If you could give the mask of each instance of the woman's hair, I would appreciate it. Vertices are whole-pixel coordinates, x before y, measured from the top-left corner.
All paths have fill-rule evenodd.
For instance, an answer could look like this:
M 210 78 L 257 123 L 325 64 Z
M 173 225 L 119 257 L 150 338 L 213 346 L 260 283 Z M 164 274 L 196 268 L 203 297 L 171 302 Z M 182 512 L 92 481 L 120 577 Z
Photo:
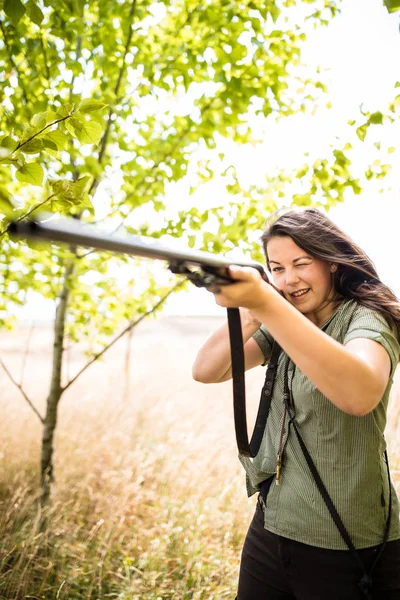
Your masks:
M 378 312 L 397 330 L 397 336 L 400 341 L 400 303 L 391 289 L 382 283 L 372 262 L 363 250 L 352 241 L 350 237 L 337 226 L 322 212 L 313 208 L 308 208 L 303 210 L 289 210 L 267 226 L 261 238 L 268 266 L 270 268 L 267 250 L 267 244 L 274 237 L 281 237 L 288 236 L 302 249 L 312 256 L 337 265 L 337 270 L 333 275 L 333 281 L 336 299 L 342 298 L 353 299 L 362 305 Z

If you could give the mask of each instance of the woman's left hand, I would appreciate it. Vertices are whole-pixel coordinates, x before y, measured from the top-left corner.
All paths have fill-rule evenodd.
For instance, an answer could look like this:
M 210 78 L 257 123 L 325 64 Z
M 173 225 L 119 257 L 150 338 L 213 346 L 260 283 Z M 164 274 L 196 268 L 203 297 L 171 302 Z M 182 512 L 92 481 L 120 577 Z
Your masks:
M 214 294 L 216 302 L 219 306 L 228 308 L 241 307 L 247 308 L 253 310 L 262 308 L 268 300 L 269 292 L 271 294 L 272 286 L 263 279 L 257 269 L 250 267 L 240 267 L 235 265 L 229 267 L 229 273 L 235 281 L 231 284 L 218 286 L 218 290 L 214 290 L 212 286 L 208 289 Z

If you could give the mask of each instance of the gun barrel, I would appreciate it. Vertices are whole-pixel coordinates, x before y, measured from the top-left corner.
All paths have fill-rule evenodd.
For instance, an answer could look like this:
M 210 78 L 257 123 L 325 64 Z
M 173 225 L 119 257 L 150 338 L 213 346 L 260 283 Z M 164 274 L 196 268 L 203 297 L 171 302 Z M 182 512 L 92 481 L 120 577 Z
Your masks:
M 187 264 L 204 267 L 221 268 L 226 268 L 230 265 L 247 266 L 256 268 L 263 276 L 265 272 L 262 265 L 253 261 L 239 261 L 200 251 L 174 249 L 159 243 L 151 237 L 144 238 L 130 234 L 112 234 L 104 232 L 94 225 L 86 224 L 78 220 L 69 218 L 41 221 L 35 220 L 12 222 L 8 229 L 11 236 L 26 238 L 45 240 L 90 248 L 167 261 L 171 264 Z

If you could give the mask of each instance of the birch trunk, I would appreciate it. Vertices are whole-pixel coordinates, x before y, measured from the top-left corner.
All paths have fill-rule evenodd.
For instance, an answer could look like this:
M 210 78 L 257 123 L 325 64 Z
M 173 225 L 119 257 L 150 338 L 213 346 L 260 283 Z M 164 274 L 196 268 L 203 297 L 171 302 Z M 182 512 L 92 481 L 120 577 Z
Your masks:
M 53 361 L 50 389 L 48 398 L 42 438 L 41 461 L 41 508 L 45 508 L 49 504 L 51 493 L 51 487 L 54 480 L 53 470 L 54 438 L 57 422 L 58 405 L 63 392 L 61 385 L 61 381 L 63 354 L 63 349 L 65 330 L 65 323 L 70 292 L 69 285 L 69 280 L 73 274 L 74 268 L 74 263 L 72 262 L 67 265 L 65 272 L 63 288 L 58 303 L 54 328 Z

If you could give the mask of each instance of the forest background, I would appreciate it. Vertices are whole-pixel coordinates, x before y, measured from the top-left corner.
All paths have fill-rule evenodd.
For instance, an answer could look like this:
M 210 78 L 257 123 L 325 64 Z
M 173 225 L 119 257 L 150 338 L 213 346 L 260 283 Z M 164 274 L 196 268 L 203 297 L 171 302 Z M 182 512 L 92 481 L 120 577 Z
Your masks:
M 346 211 L 353 211 L 359 222 L 374 214 L 374 243 L 383 246 L 395 231 L 398 191 L 399 76 L 396 61 L 399 43 L 397 2 L 320 0 L 169 2 L 100 0 L 88 3 L 83 0 L 36 1 L 0 0 L 0 70 L 2 75 L 0 129 L 0 198 L 2 247 L 0 317 L 0 360 L 2 368 L 1 519 L 0 598 L 216 599 L 234 597 L 240 548 L 254 502 L 246 502 L 242 474 L 235 463 L 229 385 L 201 387 L 190 380 L 190 365 L 199 344 L 220 319 L 162 319 L 161 312 L 171 294 L 184 294 L 185 282 L 176 279 L 157 264 L 85 250 L 18 243 L 7 238 L 7 223 L 46 211 L 91 221 L 110 232 L 124 228 L 130 232 L 217 253 L 246 254 L 262 261 L 258 240 L 265 218 L 283 205 L 316 206 L 331 211 L 345 228 Z M 355 64 L 347 85 L 337 89 L 323 65 L 324 48 L 344 44 L 339 20 L 357 9 L 360 32 L 370 32 L 371 44 L 354 32 L 354 46 L 342 49 L 343 60 Z M 13 329 L 22 308 L 41 305 L 54 320 L 54 328 Z M 398 481 L 397 403 L 392 401 L 388 432 L 394 476 Z M 379 273 L 396 289 L 389 247 Z M 250 398 L 256 398 L 262 372 L 247 377 Z M 356 240 L 374 257 L 370 237 Z

